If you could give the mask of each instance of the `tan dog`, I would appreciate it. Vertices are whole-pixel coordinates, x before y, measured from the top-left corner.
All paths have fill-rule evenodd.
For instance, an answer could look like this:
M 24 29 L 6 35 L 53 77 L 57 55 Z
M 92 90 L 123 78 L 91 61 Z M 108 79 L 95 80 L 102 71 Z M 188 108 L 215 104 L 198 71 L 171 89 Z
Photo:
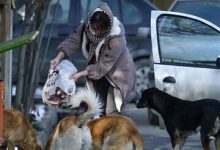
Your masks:
M 84 107 L 86 112 L 78 116 L 73 116 L 67 117 L 61 120 L 58 124 L 53 131 L 50 136 L 47 144 L 45 150 L 89 150 L 91 147 L 92 139 L 90 131 L 87 125 L 87 121 L 92 117 L 97 114 L 97 116 L 100 112 L 101 105 L 94 92 L 84 89 L 82 89 L 76 93 L 71 99 L 71 103 L 73 108 L 76 108 L 80 106 Z
M 93 149 L 96 150 L 144 150 L 144 146 L 142 137 L 135 125 L 135 123 L 129 118 L 124 116 L 118 115 L 110 115 L 95 120 L 91 120 L 88 124 L 88 128 L 89 126 L 92 135 L 93 145 Z
M 16 146 L 24 150 L 41 150 L 41 148 L 37 143 L 36 136 L 32 127 L 24 115 L 24 114 L 16 110 L 4 109 L 3 112 L 3 145 L 7 145 L 8 149 L 10 150 L 14 150 L 15 145 Z
M 72 107 L 84 106 L 86 112 L 79 116 L 75 116 L 67 117 L 61 120 L 55 128 L 50 137 L 45 150 L 135 150 L 144 150 L 144 146 L 142 137 L 132 120 L 126 117 L 118 115 L 113 115 L 107 116 L 97 119 L 90 121 L 90 118 L 96 114 L 98 114 L 101 112 L 100 108 L 101 106 L 98 98 L 94 92 L 83 89 L 74 96 L 71 101 Z

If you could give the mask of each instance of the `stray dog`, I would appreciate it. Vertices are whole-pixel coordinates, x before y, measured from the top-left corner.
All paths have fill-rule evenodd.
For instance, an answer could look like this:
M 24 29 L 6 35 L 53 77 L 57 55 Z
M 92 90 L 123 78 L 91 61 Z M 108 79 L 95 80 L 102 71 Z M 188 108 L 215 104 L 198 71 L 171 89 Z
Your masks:
M 66 117 L 60 121 L 52 132 L 46 145 L 45 150 L 73 150 L 71 149 L 78 150 L 87 150 L 91 149 L 92 138 L 91 135 L 90 131 L 87 125 L 88 120 L 92 117 L 99 114 L 101 111 L 101 104 L 99 100 L 96 96 L 94 92 L 84 89 L 82 89 L 72 96 L 71 99 L 72 108 L 81 108 L 81 107 L 85 108 L 85 112 L 76 116 L 70 116 Z
M 98 97 L 97 97 L 95 92 L 84 89 L 82 89 L 74 95 L 71 99 L 72 108 L 76 108 L 80 106 L 84 108 L 86 111 L 78 116 L 70 116 L 65 118 L 60 121 L 53 131 L 50 136 L 45 150 L 73 150 L 71 149 L 78 150 L 134 150 L 132 149 L 140 150 L 144 150 L 144 146 L 142 137 L 132 120 L 126 117 L 121 116 L 117 115 L 106 116 L 95 120 L 90 120 L 90 118 L 101 114 L 102 110 L 100 109 L 102 106 Z
M 4 109 L 3 112 L 3 141 L 2 145 L 4 146 L 5 145 L 7 146 L 9 150 L 14 150 L 15 146 L 24 150 L 41 150 L 41 148 L 37 143 L 36 136 L 34 130 L 26 118 L 24 114 L 18 111 L 9 109 Z
M 129 118 L 124 116 L 118 115 L 110 115 L 102 117 L 101 118 L 89 121 L 88 126 L 90 129 L 92 135 L 93 145 L 93 150 L 144 150 L 144 145 L 143 140 L 141 135 L 136 127 L 135 123 Z
M 144 90 L 140 99 L 136 104 L 138 108 L 143 108 L 147 107 L 156 111 L 161 115 L 164 120 L 166 128 L 171 140 L 172 146 L 175 149 L 181 149 L 185 142 L 188 136 L 194 133 L 200 132 L 202 145 L 205 150 L 210 150 L 210 141 L 215 139 L 215 145 L 217 150 L 220 150 L 220 109 L 220 102 L 216 100 L 210 99 L 203 99 L 196 101 L 190 101 L 182 100 L 176 97 L 170 95 L 156 88 L 149 88 L 151 89 Z

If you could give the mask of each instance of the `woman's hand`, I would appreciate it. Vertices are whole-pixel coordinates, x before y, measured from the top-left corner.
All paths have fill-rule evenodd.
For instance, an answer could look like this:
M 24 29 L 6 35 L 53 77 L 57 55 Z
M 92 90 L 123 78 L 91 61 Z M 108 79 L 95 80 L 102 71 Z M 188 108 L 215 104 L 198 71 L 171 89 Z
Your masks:
M 50 61 L 50 67 L 53 68 L 59 64 L 60 61 L 61 60 L 56 57 Z
M 75 73 L 70 76 L 70 79 L 72 79 L 76 82 L 81 76 L 80 71 L 79 73 Z
M 50 61 L 50 67 L 53 68 L 57 65 L 58 65 L 60 61 L 64 58 L 64 54 L 61 50 L 56 57 Z
M 71 80 L 72 78 L 75 82 L 81 77 L 89 75 L 88 74 L 87 70 L 82 71 L 77 73 L 72 74 L 70 77 Z

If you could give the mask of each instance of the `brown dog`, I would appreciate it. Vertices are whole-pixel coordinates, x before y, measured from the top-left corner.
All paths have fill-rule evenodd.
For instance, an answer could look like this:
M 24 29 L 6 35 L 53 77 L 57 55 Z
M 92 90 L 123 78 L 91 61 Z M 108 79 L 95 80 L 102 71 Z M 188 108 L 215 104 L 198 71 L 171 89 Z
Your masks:
M 93 144 L 92 142 L 93 148 L 95 150 L 99 150 L 103 149 L 110 150 L 134 150 L 132 149 L 139 150 L 144 150 L 144 146 L 142 137 L 137 128 L 136 127 L 135 123 L 129 118 L 124 116 L 118 115 L 110 115 L 101 118 L 89 121 L 88 126 L 91 132 L 92 138 Z
M 99 100 L 94 92 L 86 90 L 82 90 L 82 91 L 78 93 L 73 97 L 72 102 L 73 107 L 83 106 L 85 108 L 86 112 L 81 115 L 77 116 L 73 116 L 67 117 L 61 120 L 55 128 L 50 137 L 45 150 L 54 150 L 52 149 L 61 150 L 92 150 L 134 150 L 132 149 L 139 150 L 144 150 L 144 146 L 142 137 L 135 125 L 133 121 L 127 117 L 118 115 L 111 115 L 100 118 L 94 120 L 90 120 L 91 117 L 101 112 Z
M 15 145 L 16 146 L 24 150 L 41 150 L 41 148 L 37 143 L 36 136 L 32 127 L 24 115 L 24 114 L 16 110 L 4 109 L 3 112 L 3 145 L 7 145 L 8 149 L 10 150 L 14 150 Z

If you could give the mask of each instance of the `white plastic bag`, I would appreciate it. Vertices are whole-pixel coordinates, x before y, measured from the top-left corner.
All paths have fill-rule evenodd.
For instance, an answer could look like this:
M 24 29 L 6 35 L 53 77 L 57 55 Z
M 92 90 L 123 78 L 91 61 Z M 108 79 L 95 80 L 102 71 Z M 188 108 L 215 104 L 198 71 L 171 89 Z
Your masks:
M 68 103 L 69 96 L 75 93 L 76 86 L 74 80 L 69 79 L 70 75 L 74 73 L 77 73 L 77 69 L 76 68 L 71 62 L 67 60 L 63 60 L 54 68 L 49 70 L 49 72 L 47 80 L 43 88 L 42 93 L 42 98 L 44 103 L 49 104 L 57 105 L 64 102 Z

